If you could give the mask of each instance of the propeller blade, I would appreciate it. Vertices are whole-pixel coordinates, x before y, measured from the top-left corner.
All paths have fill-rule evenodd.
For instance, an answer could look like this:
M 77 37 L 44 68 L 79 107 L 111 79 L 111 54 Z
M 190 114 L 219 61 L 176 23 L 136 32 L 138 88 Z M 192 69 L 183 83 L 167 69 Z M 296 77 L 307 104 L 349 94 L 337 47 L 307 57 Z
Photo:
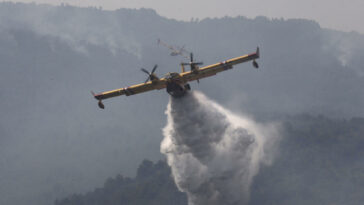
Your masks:
M 190 61 L 193 62 L 193 53 L 190 53 Z
M 151 73 L 147 70 L 143 68 L 141 68 L 141 72 L 142 71 L 148 75 L 148 77 L 145 81 L 144 83 L 147 83 L 149 81 L 154 81 L 155 79 L 159 79 L 158 78 L 154 73 L 156 70 L 158 66 L 157 63 L 153 68 Z
M 157 63 L 153 68 L 152 72 L 150 73 L 153 74 L 154 73 L 158 66 Z
M 193 64 L 197 65 L 202 65 L 204 63 L 202 62 L 197 62 Z
M 141 68 L 141 72 L 142 71 L 147 74 L 150 75 L 149 71 L 145 70 L 147 69 Z
M 148 77 L 144 83 L 147 83 L 149 81 L 150 77 Z

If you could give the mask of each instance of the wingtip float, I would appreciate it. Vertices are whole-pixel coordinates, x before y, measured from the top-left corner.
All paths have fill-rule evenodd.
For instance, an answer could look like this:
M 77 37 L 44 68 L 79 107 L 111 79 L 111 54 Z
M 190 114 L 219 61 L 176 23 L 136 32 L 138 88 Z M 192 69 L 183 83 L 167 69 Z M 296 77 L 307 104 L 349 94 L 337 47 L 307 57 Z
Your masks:
M 91 93 L 94 97 L 94 98 L 98 100 L 98 106 L 100 109 L 104 109 L 105 108 L 104 104 L 103 104 L 101 99 L 99 99 L 98 94 L 95 94 L 92 90 Z
M 215 75 L 220 72 L 231 69 L 235 65 L 246 62 L 251 61 L 255 69 L 259 68 L 258 62 L 257 64 L 256 59 L 260 58 L 260 54 L 259 47 L 257 47 L 256 52 L 249 54 L 230 59 L 224 61 L 199 68 L 199 65 L 202 65 L 202 62 L 195 62 L 193 58 L 193 54 L 190 53 L 190 63 L 181 63 L 181 73 L 173 72 L 168 73 L 162 78 L 158 78 L 156 74 L 153 73 L 157 70 L 157 65 L 154 66 L 151 72 L 141 67 L 142 72 L 146 73 L 148 76 L 147 80 L 143 83 L 138 84 L 130 86 L 125 88 L 121 88 L 109 91 L 96 94 L 93 92 L 91 92 L 95 99 L 98 100 L 98 104 L 99 108 L 104 109 L 105 107 L 102 100 L 122 95 L 128 96 L 145 92 L 153 90 L 158 90 L 166 88 L 166 90 L 171 96 L 176 98 L 184 96 L 186 92 L 190 90 L 190 86 L 188 82 L 196 80 L 198 83 L 200 79 L 208 77 Z M 190 71 L 185 71 L 184 65 L 190 66 Z

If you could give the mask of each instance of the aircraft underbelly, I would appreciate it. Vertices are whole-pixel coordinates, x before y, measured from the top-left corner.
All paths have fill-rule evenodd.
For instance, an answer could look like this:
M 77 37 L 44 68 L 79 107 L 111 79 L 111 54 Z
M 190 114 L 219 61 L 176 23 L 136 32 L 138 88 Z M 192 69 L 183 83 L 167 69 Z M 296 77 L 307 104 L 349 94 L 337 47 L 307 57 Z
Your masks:
M 177 98 L 182 97 L 186 94 L 187 90 L 184 86 L 179 84 L 175 82 L 169 82 L 168 84 L 167 82 L 167 87 L 166 89 L 169 94 L 173 97 Z

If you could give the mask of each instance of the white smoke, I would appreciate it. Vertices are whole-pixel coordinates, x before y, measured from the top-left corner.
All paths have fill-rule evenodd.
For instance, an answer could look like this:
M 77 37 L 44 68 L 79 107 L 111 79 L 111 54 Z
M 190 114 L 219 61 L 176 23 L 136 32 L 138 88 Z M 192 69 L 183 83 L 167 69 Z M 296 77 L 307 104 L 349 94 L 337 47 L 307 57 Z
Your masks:
M 5 3 L 0 5 L 0 32 L 4 30 L 19 29 L 28 29 L 41 36 L 48 36 L 55 37 L 69 45 L 73 49 L 78 52 L 87 55 L 88 51 L 87 47 L 90 45 L 95 46 L 101 46 L 107 48 L 114 55 L 121 50 L 140 58 L 141 56 L 141 46 L 134 37 L 134 34 L 123 23 L 117 12 L 105 12 L 100 9 L 93 8 L 84 9 L 65 5 L 61 6 L 56 6 L 29 4 L 20 4 L 17 6 L 11 3 Z
M 363 36 L 358 33 L 354 32 L 349 33 L 337 32 L 332 33 L 328 33 L 326 37 L 325 35 L 326 44 L 324 44 L 323 49 L 331 53 L 335 53 L 339 62 L 340 62 L 342 67 L 352 70 L 360 77 L 364 77 L 364 70 L 360 63 L 356 63 L 358 59 L 362 59 L 363 55 L 364 40 Z
M 253 178 L 258 172 L 260 163 L 269 161 L 265 154 L 267 142 L 276 139 L 277 135 L 273 125 L 269 126 L 260 125 L 245 117 L 235 115 L 209 99 L 202 94 L 197 92 L 193 92 L 180 99 L 171 99 L 168 105 L 166 112 L 168 118 L 166 127 L 163 129 L 164 137 L 161 146 L 161 152 L 167 156 L 168 163 L 171 168 L 175 182 L 180 190 L 187 193 L 189 204 L 192 205 L 243 204 L 247 202 L 249 198 L 249 188 Z

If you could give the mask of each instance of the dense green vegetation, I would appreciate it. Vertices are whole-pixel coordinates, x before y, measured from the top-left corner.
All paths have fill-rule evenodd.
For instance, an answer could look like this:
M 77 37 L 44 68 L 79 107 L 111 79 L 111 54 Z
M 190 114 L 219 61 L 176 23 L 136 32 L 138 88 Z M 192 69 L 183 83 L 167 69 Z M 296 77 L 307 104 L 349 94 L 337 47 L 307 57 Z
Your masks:
M 262 167 L 259 174 L 255 178 L 251 190 L 251 198 L 249 204 L 253 205 L 272 204 L 346 204 L 359 205 L 364 199 L 362 192 L 364 185 L 364 118 L 353 118 L 349 120 L 335 120 L 320 116 L 301 115 L 292 117 L 285 117 L 283 121 L 282 138 L 278 151 L 273 164 L 269 166 Z M 135 179 L 125 178 L 119 175 L 115 178 L 107 180 L 104 186 L 84 195 L 77 194 L 56 202 L 55 205 L 78 205 L 87 204 L 94 205 L 135 204 L 187 204 L 186 196 L 177 190 L 170 175 L 170 169 L 163 160 L 154 164 L 149 161 L 144 161 L 140 166 Z
M 156 205 L 168 205 L 172 204 L 177 205 L 187 203 L 187 198 L 183 193 L 179 192 L 174 183 L 168 166 L 164 161 L 159 161 L 155 164 L 149 160 L 144 160 L 138 169 L 137 176 L 133 179 L 119 175 L 114 178 L 109 178 L 105 183 L 103 188 L 98 188 L 93 191 L 86 194 L 85 195 L 75 194 L 65 199 L 54 202 L 57 205 L 117 205 L 123 204 L 128 205 L 143 205 L 147 204 Z

